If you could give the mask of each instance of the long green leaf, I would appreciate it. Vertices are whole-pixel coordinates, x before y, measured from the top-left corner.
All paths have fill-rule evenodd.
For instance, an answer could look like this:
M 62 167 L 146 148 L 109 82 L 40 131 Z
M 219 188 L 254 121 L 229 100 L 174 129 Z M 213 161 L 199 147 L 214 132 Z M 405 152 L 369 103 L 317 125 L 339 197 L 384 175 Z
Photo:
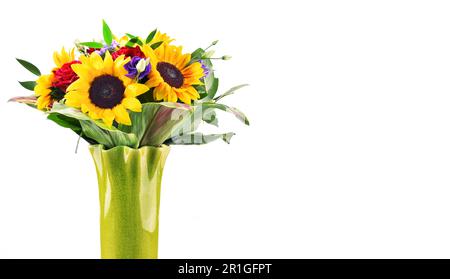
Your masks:
M 218 89 L 219 83 L 219 79 L 214 77 L 212 80 L 212 83 L 206 83 L 207 99 L 212 100 L 214 97 Z
M 36 87 L 36 82 L 34 81 L 19 81 L 20 84 L 26 89 L 32 91 L 34 91 L 35 85 Z
M 42 75 L 41 74 L 40 70 L 34 65 L 31 63 L 27 61 L 22 59 L 16 58 L 17 61 L 25 68 L 32 73 L 38 76 Z
M 81 130 L 82 130 L 81 126 L 80 121 L 74 118 L 66 116 L 62 114 L 56 113 L 50 113 L 47 118 L 48 119 L 65 128 L 68 128 L 74 131 L 75 133 L 80 134 Z
M 102 43 L 96 42 L 82 42 L 78 44 L 81 45 L 91 48 L 102 48 L 104 45 Z
M 130 39 L 126 44 L 126 46 L 131 47 L 132 47 L 136 44 L 140 45 L 141 46 L 143 45 L 142 41 L 137 37 L 134 37 Z
M 107 23 L 103 19 L 103 34 L 104 40 L 107 45 L 112 45 L 113 35 Z
M 156 35 L 157 29 L 154 29 L 156 30 L 151 31 L 147 37 L 145 43 L 148 44 L 152 41 L 155 35 Z
M 250 84 L 240 84 L 242 85 L 238 85 L 231 88 L 224 93 L 219 96 L 213 99 L 216 101 L 216 102 L 224 97 L 234 94 L 235 92 L 236 91 L 240 89 L 249 85 Z
M 248 125 L 250 124 L 248 118 L 245 116 L 246 115 L 236 108 L 227 106 L 227 105 L 215 103 L 216 102 L 209 102 L 200 104 L 202 106 L 202 110 L 215 109 L 217 109 L 232 113 L 233 115 L 245 124 Z
M 158 48 L 163 42 L 164 41 L 159 41 L 161 42 L 157 42 L 150 45 L 150 47 L 154 50 Z
M 177 136 L 173 137 L 165 143 L 167 144 L 184 145 L 198 145 L 205 144 L 209 143 L 218 139 L 222 139 L 224 141 L 229 144 L 231 140 L 231 138 L 236 134 L 231 132 L 230 133 L 218 134 L 209 134 L 205 135 L 201 133 L 194 133 Z

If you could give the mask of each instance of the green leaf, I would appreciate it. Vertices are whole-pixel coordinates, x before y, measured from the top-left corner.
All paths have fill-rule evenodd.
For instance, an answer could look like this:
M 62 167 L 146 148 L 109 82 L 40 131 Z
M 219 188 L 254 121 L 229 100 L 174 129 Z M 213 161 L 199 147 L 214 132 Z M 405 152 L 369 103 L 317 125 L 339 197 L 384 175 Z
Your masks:
M 248 118 L 245 116 L 246 115 L 236 108 L 227 106 L 223 104 L 220 104 L 212 102 L 208 102 L 206 103 L 201 103 L 202 108 L 203 112 L 204 110 L 213 109 L 217 109 L 228 112 L 232 113 L 233 115 L 246 125 L 248 125 L 250 124 Z
M 147 44 L 151 42 L 156 34 L 157 30 L 156 28 L 155 30 L 154 30 L 151 32 L 149 34 L 146 39 L 145 43 Z
M 206 60 L 202 60 L 202 61 L 207 68 L 208 66 L 209 71 L 209 75 L 204 78 L 204 82 L 207 94 L 204 98 L 200 99 L 203 101 L 208 101 L 212 100 L 217 92 L 219 84 L 219 81 L 217 77 L 216 79 L 214 75 L 213 66 L 211 60 L 207 59 Z
M 126 36 L 131 39 L 132 38 L 138 37 L 129 33 L 125 33 Z
M 50 109 L 50 113 L 57 113 L 73 118 L 80 120 L 92 120 L 88 116 L 79 110 L 65 105 L 60 103 L 54 103 L 51 110 Z
M 191 63 L 194 62 L 198 61 L 202 57 L 205 52 L 202 48 L 199 48 L 195 50 L 191 55 Z
M 133 148 L 137 148 L 139 143 L 136 135 L 129 133 L 124 132 L 114 127 L 108 127 L 102 122 L 94 120 L 90 118 L 85 114 L 78 110 L 59 103 L 55 103 L 49 113 L 58 113 L 63 115 L 74 119 L 79 120 L 83 134 L 84 135 L 89 138 L 96 141 L 98 143 L 105 145 L 105 147 L 110 148 L 117 146 L 128 146 Z
M 219 79 L 214 77 L 211 82 L 209 82 L 205 83 L 207 94 L 207 95 L 206 99 L 211 100 L 212 100 L 217 92 L 219 84 Z
M 17 61 L 25 68 L 32 73 L 38 76 L 42 75 L 41 74 L 40 70 L 34 65 L 31 63 L 25 60 L 16 58 Z
M 125 133 L 119 130 L 113 128 L 108 130 L 102 129 L 98 124 L 93 121 L 89 120 L 81 120 L 80 123 L 82 128 L 83 134 L 90 138 L 95 140 L 97 143 L 102 144 L 107 148 L 112 148 L 116 146 L 127 146 L 133 148 L 138 148 L 138 141 L 136 135 L 129 133 Z
M 102 48 L 104 45 L 102 43 L 96 42 L 82 42 L 78 44 L 91 48 Z
M 72 130 L 79 135 L 81 131 L 82 131 L 80 123 L 80 121 L 74 118 L 66 116 L 62 114 L 56 113 L 50 113 L 47 118 L 48 119 L 52 121 L 65 128 L 68 128 Z
M 230 133 L 218 134 L 209 134 L 205 135 L 201 133 L 195 133 L 187 134 L 179 136 L 172 137 L 171 139 L 166 142 L 166 144 L 185 145 L 198 145 L 205 144 L 209 143 L 218 139 L 222 139 L 224 141 L 229 144 L 231 140 L 231 138 L 236 134 L 231 132 Z
M 152 43 L 150 47 L 154 50 L 160 46 L 163 42 L 164 41 L 159 41 L 161 42 L 157 42 L 153 44 Z
M 48 119 L 54 122 L 60 126 L 66 128 L 70 129 L 89 143 L 92 144 L 97 144 L 97 141 L 94 140 L 86 136 L 82 133 L 82 130 L 81 125 L 79 120 L 57 113 L 50 113 L 47 118 Z
M 240 84 L 242 85 L 235 86 L 231 88 L 221 95 L 213 99 L 216 101 L 216 102 L 224 97 L 234 94 L 235 92 L 236 91 L 244 87 L 249 86 L 249 84 Z
M 217 115 L 215 111 L 213 110 L 204 110 L 202 116 L 202 120 L 209 124 L 213 125 L 217 127 L 219 126 L 218 121 Z
M 167 139 L 171 137 L 175 130 L 177 130 L 192 114 L 193 110 L 190 106 L 176 103 L 144 103 L 142 106 L 142 112 L 130 112 L 130 115 L 132 126 L 126 126 L 120 125 L 119 129 L 127 133 L 132 133 L 136 135 L 139 142 L 139 147 L 144 146 L 158 146 L 164 143 Z
M 103 22 L 103 36 L 104 40 L 107 45 L 112 45 L 113 35 L 109 27 L 105 21 L 104 19 Z
M 36 86 L 36 82 L 34 81 L 19 81 L 20 84 L 26 89 L 31 90 L 29 91 L 34 91 L 34 87 Z
M 131 47 L 132 47 L 136 44 L 140 45 L 141 46 L 143 45 L 142 41 L 137 37 L 134 37 L 130 39 L 126 44 L 126 46 Z

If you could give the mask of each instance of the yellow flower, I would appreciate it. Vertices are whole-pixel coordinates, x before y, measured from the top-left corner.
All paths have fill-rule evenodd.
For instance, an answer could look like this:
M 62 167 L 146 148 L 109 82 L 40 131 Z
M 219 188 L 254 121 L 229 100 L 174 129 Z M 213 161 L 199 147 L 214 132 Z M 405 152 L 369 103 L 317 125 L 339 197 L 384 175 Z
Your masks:
M 98 53 L 93 53 L 88 57 L 84 56 L 80 57 L 81 64 L 75 64 L 71 67 L 80 78 L 68 87 L 68 92 L 65 96 L 66 100 L 65 104 L 77 108 L 81 108 L 83 113 L 87 113 L 93 119 L 102 119 L 107 126 L 111 126 L 114 120 L 118 123 L 127 125 L 131 125 L 131 121 L 127 109 L 140 113 L 142 105 L 136 97 L 150 90 L 146 85 L 140 84 L 131 79 L 126 76 L 127 72 L 124 66 L 130 59 L 125 59 L 123 55 L 119 56 L 116 60 L 113 60 L 109 52 L 106 52 L 104 60 Z
M 165 44 L 169 44 L 173 41 L 176 40 L 171 38 L 165 33 L 162 33 L 158 31 L 157 31 L 154 37 L 149 43 L 150 45 L 154 43 L 157 43 L 162 41 Z
M 61 92 L 52 90 L 52 84 L 54 80 L 54 75 L 52 73 L 48 75 L 44 75 L 40 76 L 36 82 L 36 85 L 34 89 L 35 94 L 38 98 L 37 99 L 37 108 L 41 110 L 50 108 L 55 101 L 59 101 L 64 96 L 64 92 Z M 56 67 L 53 71 L 54 71 L 61 67 L 65 64 L 74 61 L 74 49 L 68 52 L 63 48 L 60 53 L 54 51 L 53 57 Z
M 48 108 L 52 105 L 54 101 L 51 95 L 51 90 L 53 77 L 53 73 L 48 75 L 41 75 L 36 82 L 36 85 L 34 89 L 35 94 L 38 98 L 37 99 L 37 107 L 39 110 L 43 110 Z
M 54 51 L 53 58 L 53 59 L 57 68 L 59 68 L 63 66 L 63 65 L 72 61 L 75 59 L 74 50 L 74 48 L 71 49 L 70 52 L 67 52 L 63 47 L 61 51 L 61 53 L 55 52 Z
M 193 85 L 198 85 L 203 83 L 199 80 L 203 77 L 204 73 L 200 63 L 196 62 L 189 64 L 191 58 L 191 54 L 182 54 L 182 47 L 171 46 L 167 44 L 163 44 L 154 51 L 146 44 L 142 49 L 144 53 L 150 60 L 152 67 L 149 75 L 149 79 L 146 83 L 147 87 L 154 88 L 153 95 L 155 100 L 162 100 L 170 102 L 177 102 L 178 99 L 187 104 L 191 104 L 191 101 L 199 99 L 199 94 Z

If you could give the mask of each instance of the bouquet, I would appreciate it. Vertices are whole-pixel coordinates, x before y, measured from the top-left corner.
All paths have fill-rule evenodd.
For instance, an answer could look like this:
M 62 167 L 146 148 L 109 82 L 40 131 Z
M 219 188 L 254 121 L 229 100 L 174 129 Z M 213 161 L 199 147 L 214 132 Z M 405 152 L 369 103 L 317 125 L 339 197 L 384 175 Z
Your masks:
M 205 144 L 218 139 L 229 142 L 234 133 L 203 134 L 197 131 L 201 123 L 218 126 L 217 110 L 230 112 L 245 124 L 249 125 L 248 119 L 240 110 L 222 103 L 222 99 L 247 85 L 236 86 L 218 95 L 219 80 L 214 73 L 213 60 L 228 60 L 230 56 L 213 57 L 214 53 L 211 49 L 217 41 L 205 48 L 199 48 L 191 53 L 184 52 L 182 47 L 174 44 L 174 39 L 155 29 L 144 38 L 127 33 L 121 37 L 115 37 L 107 23 L 103 21 L 103 41 L 76 42 L 74 47 L 68 50 L 64 48 L 53 54 L 55 66 L 48 74 L 43 74 L 34 64 L 22 59 L 16 60 L 30 72 L 38 76 L 37 80 L 19 82 L 24 88 L 35 92 L 32 96 L 16 97 L 10 101 L 22 103 L 45 113 L 48 119 L 65 128 L 70 129 L 90 144 L 90 149 L 97 171 L 100 200 L 100 225 L 102 258 L 156 258 L 158 245 L 159 205 L 162 172 L 171 144 Z

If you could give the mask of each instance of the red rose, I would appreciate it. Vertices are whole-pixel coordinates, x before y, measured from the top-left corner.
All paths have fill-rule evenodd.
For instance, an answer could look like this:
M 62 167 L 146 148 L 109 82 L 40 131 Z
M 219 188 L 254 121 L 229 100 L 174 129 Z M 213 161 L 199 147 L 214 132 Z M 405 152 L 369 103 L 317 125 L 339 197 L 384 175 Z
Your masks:
M 111 55 L 114 60 L 121 55 L 125 55 L 125 58 L 130 57 L 139 56 L 137 57 L 145 58 L 145 56 L 144 54 L 138 46 L 134 47 L 128 47 L 124 46 L 126 47 L 122 47 Z
M 89 54 L 91 54 L 95 51 L 100 49 L 94 48 L 89 48 L 85 51 Z
M 71 67 L 72 64 L 78 64 L 82 62 L 78 61 L 71 61 L 73 62 L 66 63 L 61 67 L 60 68 L 53 71 L 54 77 L 54 79 L 52 83 L 52 86 L 60 89 L 64 92 L 66 92 L 67 87 L 72 83 L 78 79 L 78 77 Z

